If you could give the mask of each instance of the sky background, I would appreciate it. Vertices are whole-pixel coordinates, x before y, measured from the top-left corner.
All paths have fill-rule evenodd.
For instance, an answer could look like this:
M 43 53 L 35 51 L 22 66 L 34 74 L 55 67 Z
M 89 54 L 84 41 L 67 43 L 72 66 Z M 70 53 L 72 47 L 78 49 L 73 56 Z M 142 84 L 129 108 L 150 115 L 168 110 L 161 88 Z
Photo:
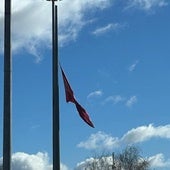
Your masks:
M 71 170 L 76 167 L 79 169 L 88 162 L 87 158 L 93 157 L 96 153 L 101 153 L 104 151 L 108 153 L 121 151 L 124 147 L 130 144 L 135 144 L 142 150 L 142 156 L 147 158 L 151 162 L 151 166 L 157 170 L 166 170 L 170 169 L 170 89 L 170 25 L 169 21 L 170 11 L 170 0 L 164 0 L 71 0 L 64 0 L 58 3 L 59 11 L 59 59 L 77 99 L 80 103 L 87 111 L 95 126 L 94 129 L 88 126 L 79 116 L 73 104 L 65 102 L 65 97 L 62 79 L 60 70 L 59 74 L 60 110 L 60 131 L 61 170 Z M 13 82 L 12 87 L 13 94 L 12 103 L 12 128 L 13 170 L 23 170 L 24 165 L 29 170 L 51 170 L 52 150 L 52 88 L 51 67 L 52 63 L 51 58 L 51 3 L 44 0 L 30 0 L 26 1 L 12 0 L 12 53 L 13 59 L 12 78 Z M 0 145 L 0 156 L 2 160 L 3 104 L 3 44 L 4 0 L 0 0 Z

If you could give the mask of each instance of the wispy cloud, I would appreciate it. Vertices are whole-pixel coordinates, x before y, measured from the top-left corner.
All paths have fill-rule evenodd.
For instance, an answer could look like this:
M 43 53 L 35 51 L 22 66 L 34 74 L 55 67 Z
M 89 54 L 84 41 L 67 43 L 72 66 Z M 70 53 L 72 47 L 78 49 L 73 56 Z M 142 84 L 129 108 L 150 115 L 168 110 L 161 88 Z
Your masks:
M 135 8 L 145 10 L 147 11 L 153 9 L 155 7 L 161 7 L 166 6 L 168 5 L 168 1 L 166 0 L 129 0 L 128 3 L 128 8 Z
M 51 3 L 46 1 L 42 2 L 41 0 L 34 1 L 34 0 L 25 1 L 13 0 L 12 9 L 12 50 L 17 51 L 23 49 L 36 57 L 37 62 L 41 61 L 42 57 L 40 50 L 41 46 L 51 47 Z M 71 41 L 75 41 L 83 27 L 91 23 L 87 21 L 93 20 L 93 17 L 89 18 L 85 18 L 85 14 L 88 12 L 92 12 L 95 10 L 102 10 L 109 7 L 113 4 L 113 0 L 85 0 L 81 1 L 74 0 L 70 1 L 62 1 L 58 3 L 59 9 L 59 43 L 61 47 Z M 148 10 L 154 7 L 162 7 L 168 5 L 169 2 L 166 0 L 128 0 L 128 8 L 132 7 L 142 9 Z M 92 33 L 95 35 L 100 35 L 110 31 L 118 30 L 125 26 L 118 23 L 110 23 L 100 28 L 98 28 Z M 0 7 L 0 53 L 3 49 L 3 33 L 4 11 L 4 0 Z
M 129 66 L 128 70 L 131 72 L 135 70 L 137 65 L 139 62 L 137 59 L 133 64 Z
M 84 16 L 87 11 L 90 12 L 94 10 L 102 10 L 110 6 L 111 4 L 111 0 L 103 0 L 95 1 L 87 0 L 81 1 L 73 0 L 70 4 L 70 1 L 62 1 L 60 6 L 59 21 L 59 36 L 60 44 L 63 45 L 68 42 L 72 40 L 76 40 L 77 37 L 82 28 L 88 23 L 88 24 L 91 23 L 84 19 Z
M 123 97 L 120 95 L 113 95 L 115 96 L 110 96 L 105 99 L 104 102 L 104 103 L 111 102 L 114 104 L 118 104 L 117 103 L 125 101 L 125 97 Z
M 36 124 L 38 125 L 33 125 L 29 128 L 32 130 L 34 130 L 40 128 L 40 125 Z
M 126 106 L 129 107 L 130 107 L 137 102 L 137 97 L 135 96 L 131 96 L 126 102 Z
M 95 35 L 98 36 L 96 35 L 101 35 L 111 31 L 115 31 L 118 30 L 124 26 L 118 23 L 110 23 L 105 26 L 98 28 L 91 33 Z
M 120 138 L 116 137 L 114 137 L 103 132 L 100 132 L 100 131 L 95 134 L 93 134 L 85 141 L 80 142 L 77 146 L 83 148 L 91 150 L 101 149 L 102 150 L 107 150 L 115 148 L 120 146 L 123 144 L 135 144 L 147 141 L 152 139 L 155 138 L 170 139 L 170 125 L 160 126 L 156 127 L 152 125 L 154 124 L 150 124 L 147 126 L 140 126 L 136 128 L 134 128 L 130 130 Z
M 87 97 L 88 99 L 91 98 L 95 97 L 99 97 L 103 95 L 103 92 L 100 90 L 96 90 L 98 91 L 94 91 L 90 93 Z
M 15 52 L 23 48 L 36 57 L 37 62 L 41 60 L 41 56 L 39 52 L 39 48 L 43 45 L 47 47 L 51 47 L 51 2 L 44 1 L 38 0 L 36 2 L 33 0 L 25 1 L 13 0 L 12 11 L 12 48 Z M 59 42 L 60 46 L 64 45 L 70 41 L 74 41 L 77 37 L 82 28 L 89 22 L 86 21 L 92 18 L 85 19 L 84 16 L 87 11 L 90 12 L 96 10 L 102 10 L 110 6 L 112 2 L 111 0 L 100 0 L 96 1 L 88 0 L 79 1 L 75 0 L 70 1 L 62 1 L 58 3 L 59 9 Z M 0 7 L 0 49 L 3 50 L 3 30 L 4 12 L 3 3 Z
M 128 98 L 129 97 L 125 97 L 120 95 L 112 95 L 114 96 L 110 96 L 106 98 L 103 102 L 103 104 L 109 103 L 113 103 L 114 105 L 117 104 L 121 103 L 126 106 L 128 107 L 132 107 L 136 102 L 137 104 L 137 96 L 134 95 Z

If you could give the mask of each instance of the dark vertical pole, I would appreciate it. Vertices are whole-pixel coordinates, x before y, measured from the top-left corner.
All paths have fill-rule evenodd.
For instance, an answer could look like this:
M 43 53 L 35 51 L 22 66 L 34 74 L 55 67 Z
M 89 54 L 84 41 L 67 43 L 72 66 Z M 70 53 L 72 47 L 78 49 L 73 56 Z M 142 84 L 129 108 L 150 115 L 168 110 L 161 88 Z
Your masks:
M 115 165 L 115 155 L 113 151 L 112 155 L 112 159 L 113 163 L 112 166 L 112 170 L 114 170 L 116 168 Z
M 54 0 L 53 3 L 53 170 L 60 170 L 60 141 L 59 124 L 59 94 L 58 77 L 58 15 L 57 17 L 58 13 L 57 7 L 56 5 L 54 9 Z
M 4 113 L 3 132 L 3 169 L 6 170 L 11 170 L 11 0 L 5 0 L 5 20 L 4 27 L 5 25 L 4 32 L 5 30 L 4 35 Z
M 60 170 L 60 126 L 59 122 L 60 124 L 59 118 L 60 120 L 59 113 L 59 94 L 58 75 L 58 10 L 56 5 L 55 7 L 55 1 L 58 1 L 56 0 L 46 0 L 48 1 L 52 1 L 52 99 L 53 103 L 52 105 L 53 109 L 52 113 L 53 121 L 53 127 L 52 125 L 53 131 L 53 170 Z

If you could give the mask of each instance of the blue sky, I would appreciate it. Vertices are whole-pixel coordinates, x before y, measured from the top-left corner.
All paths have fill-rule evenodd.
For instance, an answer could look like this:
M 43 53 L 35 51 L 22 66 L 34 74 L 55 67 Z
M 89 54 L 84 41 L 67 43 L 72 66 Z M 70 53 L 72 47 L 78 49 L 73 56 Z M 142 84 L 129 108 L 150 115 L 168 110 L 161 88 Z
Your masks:
M 78 0 L 64 0 L 58 3 L 59 9 L 59 58 L 68 79 L 74 91 L 76 97 L 89 114 L 96 128 L 91 128 L 82 121 L 77 112 L 73 104 L 65 102 L 65 97 L 62 79 L 59 71 L 60 113 L 60 134 L 62 170 L 71 170 L 80 163 L 85 165 L 88 157 L 93 157 L 94 153 L 105 151 L 109 153 L 113 151 L 119 151 L 129 144 L 134 144 L 140 147 L 142 151 L 142 155 L 151 161 L 152 168 L 159 170 L 165 170 L 170 169 L 170 155 L 169 151 L 170 137 L 170 107 L 169 103 L 170 99 L 170 46 L 170 26 L 168 18 L 170 15 L 170 2 L 167 0 L 129 0 L 125 1 L 121 0 L 86 0 L 82 1 Z M 32 0 L 24 2 L 17 0 L 12 0 L 12 45 L 13 63 L 12 76 L 13 83 L 12 87 L 13 91 L 13 121 L 13 169 L 21 170 L 24 163 L 29 165 L 28 170 L 40 169 L 44 170 L 51 169 L 51 164 L 52 140 L 51 136 L 52 132 L 51 75 L 51 3 L 46 1 L 39 0 L 35 2 Z M 0 11 L 0 113 L 1 120 L 0 133 L 0 158 L 2 155 L 2 144 L 3 88 L 3 10 L 4 0 L 1 0 Z M 14 163 L 18 161 L 18 168 Z M 41 164 L 36 163 L 41 160 Z

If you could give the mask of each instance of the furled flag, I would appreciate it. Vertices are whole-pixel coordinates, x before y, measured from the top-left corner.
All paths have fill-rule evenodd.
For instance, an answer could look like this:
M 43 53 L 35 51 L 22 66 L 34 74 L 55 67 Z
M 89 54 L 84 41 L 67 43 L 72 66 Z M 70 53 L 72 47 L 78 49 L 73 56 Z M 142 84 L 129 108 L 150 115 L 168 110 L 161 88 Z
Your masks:
M 94 126 L 92 122 L 89 117 L 88 113 L 86 111 L 77 101 L 74 96 L 73 90 L 72 90 L 70 85 L 61 66 L 60 66 L 62 74 L 64 85 L 65 88 L 66 102 L 70 102 L 74 103 L 79 114 L 82 119 L 90 126 L 94 128 Z

